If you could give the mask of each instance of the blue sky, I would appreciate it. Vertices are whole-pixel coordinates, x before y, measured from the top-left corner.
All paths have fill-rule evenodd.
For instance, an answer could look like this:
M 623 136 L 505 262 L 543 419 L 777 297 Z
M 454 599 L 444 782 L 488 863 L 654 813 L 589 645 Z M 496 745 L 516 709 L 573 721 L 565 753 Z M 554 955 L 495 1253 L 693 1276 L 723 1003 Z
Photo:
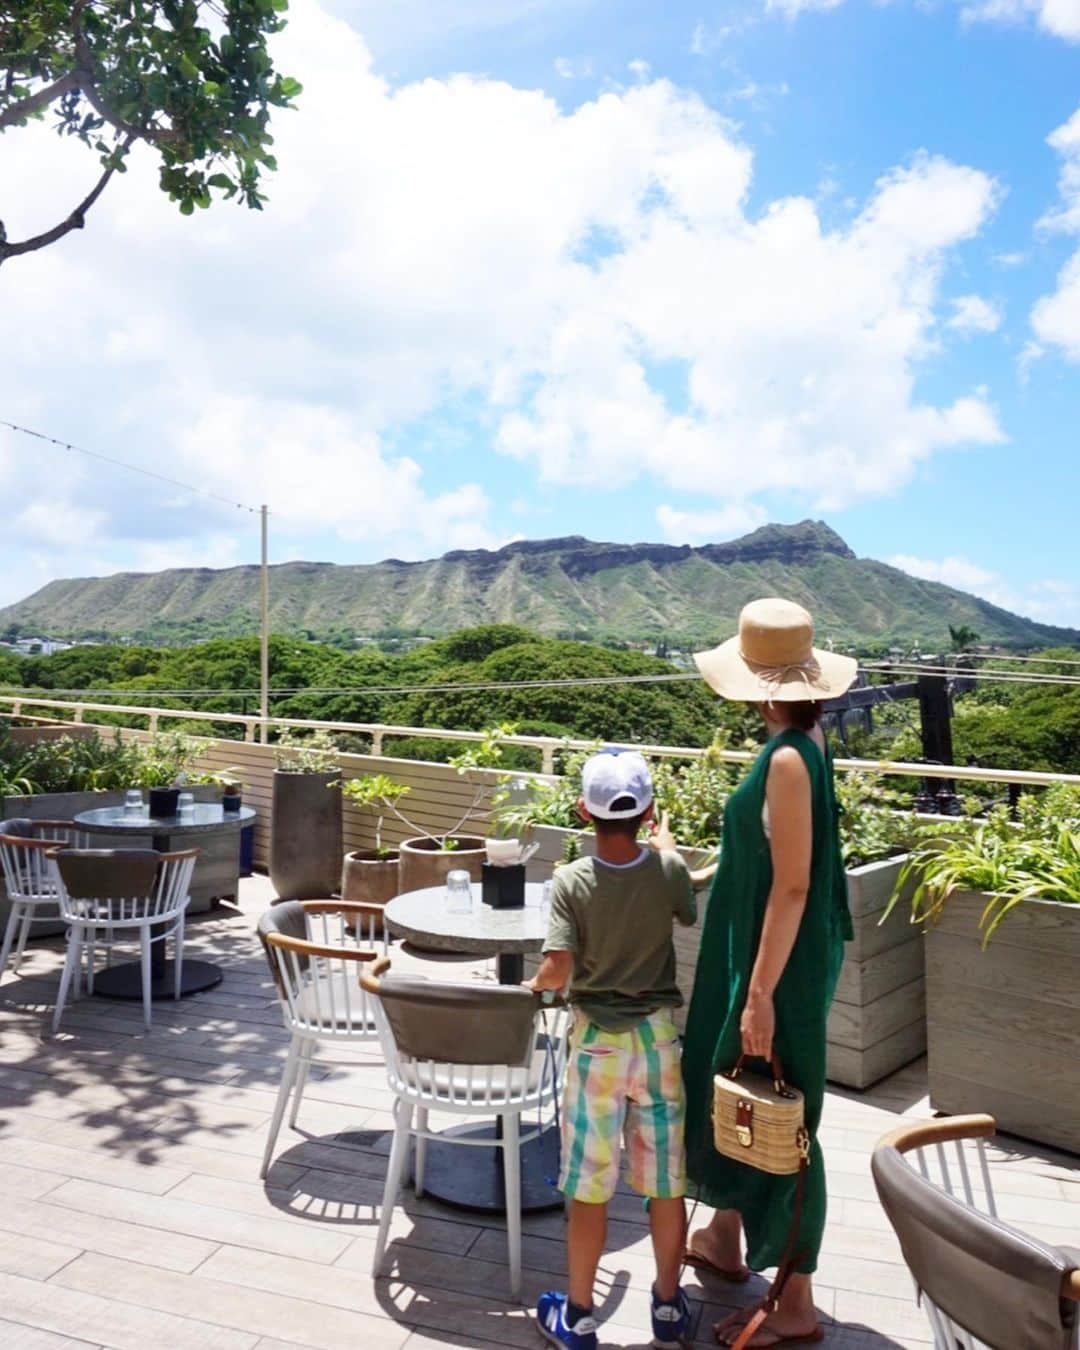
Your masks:
M 264 218 L 223 207 L 182 223 L 154 190 L 152 164 L 142 163 L 105 199 L 84 235 L 0 272 L 0 303 L 20 314 L 25 340 L 0 380 L 0 415 L 273 509 L 274 556 L 363 561 L 561 534 L 698 543 L 735 536 L 764 521 L 825 517 L 857 551 L 966 588 L 1045 620 L 1080 625 L 1080 582 L 1075 545 L 1080 374 L 1080 0 L 807 3 L 561 0 L 296 0 L 278 61 L 306 84 L 299 112 L 278 122 L 280 171 Z M 7 600 L 56 575 L 251 559 L 250 518 L 38 450 L 0 434 L 0 478 L 23 502 L 4 545 Z M 0 139 L 0 182 L 34 174 L 11 236 L 55 212 L 71 175 L 89 171 L 69 148 L 35 130 Z

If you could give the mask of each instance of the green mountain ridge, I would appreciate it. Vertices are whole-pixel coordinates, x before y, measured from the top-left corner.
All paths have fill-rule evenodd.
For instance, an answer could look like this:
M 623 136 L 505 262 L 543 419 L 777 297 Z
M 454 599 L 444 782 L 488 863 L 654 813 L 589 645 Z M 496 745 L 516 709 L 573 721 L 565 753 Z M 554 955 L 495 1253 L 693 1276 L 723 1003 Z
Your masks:
M 346 565 L 300 561 L 277 564 L 270 569 L 271 622 L 273 631 L 322 638 L 330 636 L 441 635 L 484 622 L 514 622 L 548 635 L 631 641 L 655 639 L 706 645 L 732 633 L 742 604 L 767 594 L 783 595 L 806 605 L 815 616 L 819 636 L 841 644 L 921 641 L 925 644 L 948 644 L 948 625 L 973 627 L 983 641 L 1016 648 L 1080 642 L 1080 632 L 1036 622 L 939 583 L 921 580 L 879 561 L 859 557 L 824 522 L 804 521 L 795 525 L 767 525 L 738 540 L 701 547 L 593 542 L 581 537 L 517 541 L 497 550 L 459 550 L 430 561 Z M 194 568 L 53 581 L 25 599 L 0 610 L 0 625 L 53 637 L 182 641 L 257 632 L 259 568 L 252 565 L 222 569 Z

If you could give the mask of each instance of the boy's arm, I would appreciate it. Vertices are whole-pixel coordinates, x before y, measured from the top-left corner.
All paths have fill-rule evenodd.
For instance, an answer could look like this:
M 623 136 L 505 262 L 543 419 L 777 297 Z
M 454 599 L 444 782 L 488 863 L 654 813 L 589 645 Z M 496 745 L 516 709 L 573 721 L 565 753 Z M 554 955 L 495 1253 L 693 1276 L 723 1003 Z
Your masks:
M 536 974 L 531 980 L 524 982 L 525 987 L 536 993 L 550 990 L 558 992 L 566 988 L 573 974 L 574 954 L 570 951 L 551 950 L 546 953 Z
M 672 879 L 676 888 L 676 892 L 673 898 L 673 911 L 675 919 L 683 926 L 693 926 L 697 920 L 697 903 L 693 877 L 682 858 L 677 854 L 672 859 L 673 874 Z
M 580 946 L 578 926 L 566 887 L 556 873 L 552 890 L 551 909 L 548 932 L 544 945 L 542 963 L 533 979 L 525 982 L 525 986 L 537 993 L 548 990 L 561 991 L 568 986 L 573 974 L 575 954 Z

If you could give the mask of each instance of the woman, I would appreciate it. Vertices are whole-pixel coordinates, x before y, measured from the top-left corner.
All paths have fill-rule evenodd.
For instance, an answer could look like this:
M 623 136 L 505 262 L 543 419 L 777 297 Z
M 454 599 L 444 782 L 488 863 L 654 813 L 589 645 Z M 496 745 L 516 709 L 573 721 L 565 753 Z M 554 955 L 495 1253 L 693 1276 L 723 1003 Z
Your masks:
M 745 1234 L 747 1266 L 756 1271 L 783 1263 L 795 1206 L 796 1176 L 773 1176 L 717 1153 L 712 1143 L 711 1106 L 713 1075 L 734 1065 L 741 1051 L 766 1061 L 777 1055 L 787 1081 L 805 1094 L 806 1124 L 813 1142 L 790 1278 L 747 1345 L 754 1348 L 814 1342 L 823 1338 L 810 1287 L 824 1228 L 826 1197 L 823 1160 L 817 1138 L 825 1087 L 826 1019 L 841 965 L 844 942 L 852 937 L 829 751 L 819 725 L 821 700 L 841 694 L 855 681 L 856 661 L 814 649 L 812 617 L 798 604 L 770 598 L 747 605 L 741 612 L 738 637 L 694 658 L 705 680 L 722 697 L 756 703 L 764 719 L 769 740 L 745 779 L 731 796 L 725 811 L 721 851 L 706 916 L 684 1046 L 683 1066 L 687 1090 L 687 1147 L 691 1194 L 716 1210 L 709 1225 L 691 1235 L 688 1259 L 735 1282 L 749 1278 L 740 1247 Z M 755 1309 L 716 1326 L 718 1344 L 733 1345 Z

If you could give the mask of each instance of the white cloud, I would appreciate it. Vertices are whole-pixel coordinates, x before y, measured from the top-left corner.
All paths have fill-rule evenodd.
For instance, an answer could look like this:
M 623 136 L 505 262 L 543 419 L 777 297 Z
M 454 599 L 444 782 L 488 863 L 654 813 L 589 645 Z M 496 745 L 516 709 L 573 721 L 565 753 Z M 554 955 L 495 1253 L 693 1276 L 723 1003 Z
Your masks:
M 828 229 L 811 201 L 793 196 L 749 209 L 753 154 L 729 124 L 696 97 L 638 69 L 639 82 L 565 112 L 545 94 L 465 74 L 392 88 L 376 74 L 361 38 L 310 0 L 298 0 L 278 49 L 279 65 L 306 85 L 299 111 L 274 118 L 279 172 L 268 181 L 269 205 L 258 215 L 223 205 L 183 220 L 159 193 L 150 157 L 140 154 L 76 236 L 0 270 L 0 307 L 21 316 L 19 338 L 0 365 L 0 404 L 25 420 L 244 502 L 270 502 L 278 539 L 310 532 L 364 556 L 423 554 L 496 542 L 503 536 L 479 466 L 453 473 L 463 447 L 488 438 L 547 480 L 575 488 L 644 478 L 655 492 L 692 493 L 705 513 L 780 486 L 810 505 L 827 507 L 895 489 L 936 451 L 1003 438 L 985 390 L 958 389 L 937 404 L 916 393 L 916 376 L 934 351 L 951 251 L 978 232 L 994 209 L 998 190 L 985 174 L 925 153 L 884 174 L 851 221 Z M 176 552 L 236 529 L 235 511 L 170 504 L 144 484 L 84 463 L 68 499 L 105 518 L 89 546 L 115 560 L 151 545 Z M 0 180 L 26 184 L 5 215 L 13 239 L 55 219 L 94 170 L 79 148 L 37 127 L 0 139 Z M 0 480 L 28 506 L 54 498 L 59 460 L 0 438 Z M 688 396 L 677 407 L 657 385 L 656 365 L 682 367 Z M 409 451 L 409 429 L 420 426 L 427 452 Z M 464 407 L 475 423 L 467 436 L 455 422 Z
M 1032 327 L 1040 344 L 1058 347 L 1069 360 L 1080 363 L 1080 247 L 1060 270 L 1055 291 L 1037 300 L 1031 315 Z M 1049 145 L 1062 156 L 1062 164 L 1059 180 L 1060 205 L 1044 217 L 1041 223 L 1044 228 L 1080 235 L 1080 106 L 1070 119 L 1047 138 Z
M 657 508 L 656 517 L 665 539 L 676 544 L 717 542 L 743 535 L 766 523 L 767 513 L 762 507 L 745 503 L 734 503 L 716 510 L 689 511 L 677 509 L 665 504 Z
M 1038 580 L 1021 586 L 1008 582 L 1001 574 L 980 566 L 961 556 L 949 556 L 939 560 L 922 559 L 912 555 L 898 554 L 888 558 L 889 563 L 913 576 L 941 583 L 978 596 L 996 605 L 1040 622 L 1065 627 L 1080 627 L 1080 584 L 1055 578 Z
M 557 57 L 553 63 L 557 74 L 562 78 L 567 80 L 587 78 L 593 76 L 593 64 L 590 58 L 582 58 L 575 60 L 565 57 Z
M 997 307 L 982 297 L 974 294 L 954 298 L 952 302 L 953 312 L 947 323 L 947 327 L 962 333 L 993 333 L 1000 327 L 1002 320 L 1001 312 Z
M 962 6 L 961 17 L 966 22 L 988 22 L 1006 25 L 1014 25 L 1034 20 L 1037 27 L 1052 35 L 1070 41 L 1080 41 L 1080 0 L 976 0 Z

